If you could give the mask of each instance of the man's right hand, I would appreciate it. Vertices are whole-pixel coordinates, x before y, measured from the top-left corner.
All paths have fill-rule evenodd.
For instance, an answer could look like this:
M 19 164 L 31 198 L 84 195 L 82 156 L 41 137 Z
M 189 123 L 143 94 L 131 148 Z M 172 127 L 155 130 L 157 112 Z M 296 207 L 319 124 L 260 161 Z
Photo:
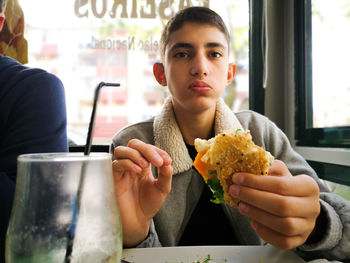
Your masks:
M 123 230 L 123 244 L 127 247 L 133 247 L 137 245 L 147 237 L 152 219 L 160 209 L 171 189 L 172 173 L 171 158 L 166 152 L 152 145 L 143 142 L 137 139 L 133 139 L 129 141 L 127 146 L 117 146 L 114 151 L 113 172 L 115 191 L 122 222 Z M 151 165 L 158 167 L 158 178 L 155 179 L 151 170 Z

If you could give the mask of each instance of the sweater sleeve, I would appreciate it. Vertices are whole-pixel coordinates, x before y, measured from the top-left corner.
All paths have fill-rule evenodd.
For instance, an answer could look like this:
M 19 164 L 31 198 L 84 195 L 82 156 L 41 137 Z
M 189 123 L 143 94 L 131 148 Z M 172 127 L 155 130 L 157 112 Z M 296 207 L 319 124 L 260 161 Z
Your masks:
M 321 192 L 320 197 L 321 207 L 324 211 L 328 222 L 328 225 L 325 236 L 318 242 L 314 244 L 306 244 L 298 248 L 308 253 L 315 258 L 326 258 L 330 260 L 350 260 L 350 202 L 345 200 L 339 196 L 331 193 Z
M 66 128 L 66 110 L 64 90 L 63 86 L 60 80 L 54 76 L 44 71 L 34 72 L 29 75 L 30 69 L 26 76 L 19 79 L 9 89 L 6 100 L 8 106 L 3 106 L 7 112 L 4 131 L 2 133 L 0 155 L 1 162 L 0 171 L 6 172 L 10 178 L 15 181 L 17 158 L 18 154 L 52 152 L 64 152 L 68 151 Z
M 146 239 L 141 242 L 137 247 L 138 248 L 145 248 L 156 247 L 160 247 L 162 246 L 160 242 L 155 228 L 154 222 L 152 219 L 151 223 L 149 233 Z
M 294 151 L 286 135 L 272 122 L 265 117 L 259 114 L 250 111 L 246 111 L 239 114 L 238 116 L 244 128 L 250 130 L 255 143 L 263 147 L 274 155 L 276 159 L 282 160 L 286 164 L 292 175 L 305 174 L 310 176 L 318 183 L 320 190 L 320 200 L 321 208 L 325 214 L 328 222 L 325 236 L 317 244 L 307 244 L 297 248 L 303 251 L 312 258 L 325 258 L 329 260 L 350 260 L 350 202 L 335 194 L 331 193 L 322 181 L 318 177 L 316 173 L 308 164 L 301 155 Z

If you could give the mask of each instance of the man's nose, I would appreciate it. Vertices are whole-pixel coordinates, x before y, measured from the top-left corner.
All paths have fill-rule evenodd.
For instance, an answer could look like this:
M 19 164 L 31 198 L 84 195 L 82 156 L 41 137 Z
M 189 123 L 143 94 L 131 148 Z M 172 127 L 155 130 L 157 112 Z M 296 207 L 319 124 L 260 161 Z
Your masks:
M 197 54 L 197 55 L 193 57 L 190 72 L 190 74 L 194 76 L 198 76 L 201 78 L 208 75 L 208 63 L 206 56 L 202 54 Z

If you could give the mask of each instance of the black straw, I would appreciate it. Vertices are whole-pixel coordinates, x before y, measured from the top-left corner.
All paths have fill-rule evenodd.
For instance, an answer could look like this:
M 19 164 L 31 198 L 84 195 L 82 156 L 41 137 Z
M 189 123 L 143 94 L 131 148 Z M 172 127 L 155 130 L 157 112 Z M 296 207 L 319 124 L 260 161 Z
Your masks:
M 106 83 L 102 82 L 100 83 L 99 83 L 95 90 L 94 100 L 92 112 L 90 120 L 87 138 L 84 153 L 84 155 L 89 155 L 91 150 L 92 136 L 93 129 L 94 127 L 94 123 L 96 112 L 98 97 L 100 89 L 104 86 L 112 86 L 117 87 L 121 85 L 118 83 Z
M 75 204 L 72 218 L 72 222 L 70 228 L 68 232 L 68 239 L 66 252 L 65 259 L 65 263 L 70 263 L 73 250 L 73 246 L 78 217 L 80 209 L 80 206 L 83 188 L 85 177 L 86 164 L 84 161 L 82 168 L 77 193 L 77 199 L 75 200 Z M 92 133 L 94 128 L 94 124 L 96 112 L 99 93 L 100 89 L 105 86 L 112 86 L 117 87 L 121 85 L 118 83 L 110 83 L 100 82 L 95 90 L 93 107 L 89 125 L 86 143 L 84 151 L 85 156 L 90 154 L 91 149 L 92 137 Z

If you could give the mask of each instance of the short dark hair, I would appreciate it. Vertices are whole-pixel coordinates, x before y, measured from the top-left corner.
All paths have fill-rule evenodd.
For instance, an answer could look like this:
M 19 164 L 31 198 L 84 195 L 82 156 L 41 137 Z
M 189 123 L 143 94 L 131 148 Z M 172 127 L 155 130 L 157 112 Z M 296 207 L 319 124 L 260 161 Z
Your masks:
M 221 17 L 217 13 L 210 9 L 205 7 L 190 7 L 185 9 L 184 9 L 175 14 L 175 16 L 170 19 L 163 30 L 160 42 L 161 52 L 161 56 L 164 57 L 165 53 L 166 45 L 168 44 L 171 34 L 175 31 L 179 29 L 186 23 L 192 22 L 202 24 L 208 24 L 217 27 L 225 36 L 229 45 L 230 39 L 229 33 L 225 24 Z
M 5 12 L 5 10 L 6 0 L 0 0 L 0 13 Z

